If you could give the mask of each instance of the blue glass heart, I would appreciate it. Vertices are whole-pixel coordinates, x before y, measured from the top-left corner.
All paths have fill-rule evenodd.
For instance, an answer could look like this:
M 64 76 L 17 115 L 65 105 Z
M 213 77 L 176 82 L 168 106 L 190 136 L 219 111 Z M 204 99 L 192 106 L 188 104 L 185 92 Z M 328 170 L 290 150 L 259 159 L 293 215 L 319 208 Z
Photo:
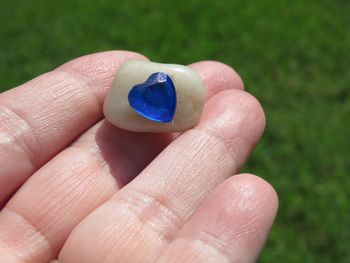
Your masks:
M 161 72 L 157 72 L 150 75 L 148 79 L 143 83 L 134 86 L 130 91 L 128 95 L 128 100 L 131 107 L 138 113 L 142 116 L 150 120 L 157 122 L 171 122 L 174 116 L 176 107 L 176 92 L 174 84 L 170 77 L 166 74 Z

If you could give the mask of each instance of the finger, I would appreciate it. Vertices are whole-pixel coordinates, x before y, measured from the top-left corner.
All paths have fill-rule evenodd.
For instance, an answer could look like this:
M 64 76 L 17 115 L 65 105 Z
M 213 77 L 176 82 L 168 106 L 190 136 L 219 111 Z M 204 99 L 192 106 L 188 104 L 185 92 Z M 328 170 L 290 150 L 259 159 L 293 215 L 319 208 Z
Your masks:
M 211 99 L 205 109 L 201 123 L 195 128 L 184 133 L 164 150 L 142 173 L 130 183 L 115 194 L 111 199 L 96 210 L 82 222 L 69 237 L 62 250 L 60 256 L 63 262 L 75 262 L 79 259 L 85 262 L 113 262 L 117 259 L 121 261 L 137 262 L 141 261 L 146 262 L 154 260 L 165 244 L 175 236 L 184 223 L 211 189 L 230 175 L 235 173 L 243 163 L 261 135 L 264 125 L 264 116 L 259 103 L 251 95 L 239 90 L 227 90 L 219 93 Z
M 137 53 L 118 51 L 114 51 L 95 54 L 79 58 L 68 63 L 51 72 L 44 74 L 29 82 L 15 89 L 10 90 L 0 95 L 0 206 L 29 176 L 85 130 L 102 118 L 102 103 L 115 72 L 121 63 L 131 58 L 146 59 Z
M 247 174 L 241 174 L 228 179 L 218 187 L 207 197 L 181 231 L 178 236 L 162 253 L 157 262 L 189 262 L 193 263 L 200 262 L 255 262 L 265 242 L 277 211 L 278 203 L 277 195 L 272 187 L 265 181 L 255 176 Z
M 206 90 L 206 99 L 207 101 L 212 97 L 217 94 L 221 91 L 228 89 L 237 89 L 244 90 L 244 85 L 239 75 L 232 68 L 225 64 L 219 62 L 213 61 L 202 61 L 197 63 L 191 64 L 190 67 L 195 70 L 200 74 L 202 78 L 206 80 L 206 86 L 212 87 Z
M 0 237 L 5 237 L 6 242 L 0 245 L 7 248 L 12 253 L 19 255 L 23 261 L 44 262 L 56 256 L 71 230 L 88 214 L 106 200 L 121 187 L 134 178 L 171 140 L 170 134 L 133 133 L 121 130 L 103 121 L 92 128 L 82 136 L 70 147 L 63 151 L 33 175 L 11 200 L 0 214 Z M 232 89 L 237 87 L 229 83 L 237 78 L 235 71 L 220 63 L 211 62 L 202 67 L 200 62 L 193 64 L 200 75 L 205 68 L 206 72 L 203 77 L 207 90 L 221 90 L 225 88 L 222 82 L 227 83 L 227 88 Z M 220 72 L 226 76 L 215 82 L 212 76 L 217 76 Z M 39 234 L 29 236 L 24 234 L 32 231 Z M 212 74 L 206 68 L 211 66 Z M 36 248 L 28 252 L 28 248 Z
M 212 97 L 217 94 L 221 91 L 228 89 L 237 89 L 244 90 L 244 85 L 242 80 L 235 70 L 229 66 L 225 64 L 215 61 L 202 61 L 194 63 L 189 66 L 200 74 L 200 75 L 205 81 L 206 86 L 211 88 L 206 90 L 206 95 L 207 101 Z
M 206 92 L 205 100 L 208 101 L 214 96 L 223 90 L 234 89 L 244 90 L 244 85 L 242 80 L 238 74 L 234 69 L 227 65 L 220 62 L 214 61 L 201 61 L 189 65 L 189 67 L 197 71 L 205 82 Z M 174 133 L 172 137 L 175 139 L 180 133 Z

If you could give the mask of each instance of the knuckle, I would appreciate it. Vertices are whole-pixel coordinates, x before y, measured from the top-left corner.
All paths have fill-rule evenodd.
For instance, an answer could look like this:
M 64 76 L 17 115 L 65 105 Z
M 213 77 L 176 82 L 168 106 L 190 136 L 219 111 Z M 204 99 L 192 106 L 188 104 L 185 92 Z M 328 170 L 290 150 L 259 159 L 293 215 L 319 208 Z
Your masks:
M 125 205 L 128 211 L 134 215 L 143 226 L 149 226 L 153 231 L 162 236 L 166 239 L 171 239 L 180 229 L 182 225 L 184 220 L 177 212 L 172 209 L 169 201 L 165 198 L 161 196 L 157 196 L 137 189 L 130 189 L 130 188 L 125 191 L 120 192 L 117 199 L 114 201 L 119 201 Z

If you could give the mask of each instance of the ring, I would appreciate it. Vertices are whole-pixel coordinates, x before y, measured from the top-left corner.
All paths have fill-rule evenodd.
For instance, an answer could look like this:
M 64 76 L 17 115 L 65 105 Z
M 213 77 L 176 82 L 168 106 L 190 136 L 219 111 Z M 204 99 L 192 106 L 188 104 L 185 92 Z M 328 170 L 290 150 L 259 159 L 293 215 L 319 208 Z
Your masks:
M 118 127 L 126 130 L 138 132 L 179 132 L 194 127 L 199 121 L 203 110 L 205 95 L 205 91 L 204 82 L 197 72 L 185 66 L 173 64 L 163 64 L 159 63 L 135 60 L 129 60 L 121 65 L 114 78 L 111 90 L 105 100 L 103 109 L 105 117 L 109 122 Z

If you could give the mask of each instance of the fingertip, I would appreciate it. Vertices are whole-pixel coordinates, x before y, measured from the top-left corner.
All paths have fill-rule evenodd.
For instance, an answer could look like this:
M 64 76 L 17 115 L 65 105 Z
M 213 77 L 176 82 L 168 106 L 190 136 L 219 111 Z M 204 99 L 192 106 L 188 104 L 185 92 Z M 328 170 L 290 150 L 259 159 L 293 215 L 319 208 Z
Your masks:
M 203 79 L 205 83 L 206 89 L 207 87 L 206 94 L 207 100 L 209 99 L 221 91 L 228 89 L 237 89 L 242 90 L 244 89 L 244 85 L 242 80 L 238 73 L 231 67 L 223 63 L 215 61 L 199 61 L 188 66 L 198 72 Z
M 206 229 L 208 233 L 227 244 L 226 250 L 228 255 L 233 259 L 244 258 L 252 258 L 248 262 L 254 261 L 258 256 L 267 238 L 273 223 L 275 219 L 278 207 L 278 198 L 275 189 L 267 182 L 263 179 L 255 175 L 246 173 L 232 176 L 217 187 L 208 199 L 208 207 L 203 206 L 207 211 L 211 211 L 212 218 L 210 223 Z M 220 233 L 226 233 L 225 237 L 220 236 Z M 216 227 L 212 229 L 209 225 L 215 225 Z M 216 232 L 217 228 L 222 231 Z
M 247 255 L 249 248 L 252 257 L 256 258 L 260 252 L 266 240 L 276 216 L 278 208 L 278 197 L 276 191 L 270 184 L 260 177 L 250 174 L 240 174 L 227 179 L 216 191 L 222 194 L 221 199 L 223 204 L 221 208 L 221 215 L 225 218 L 227 229 L 232 231 L 232 241 L 236 243 L 238 247 L 245 248 L 241 249 L 242 255 Z
M 258 205 L 259 207 L 268 206 L 270 211 L 272 215 L 276 214 L 278 207 L 278 196 L 276 191 L 272 185 L 262 178 L 258 176 L 248 173 L 244 173 L 231 177 L 227 179 L 223 186 L 228 188 L 227 191 L 223 190 L 224 192 L 233 193 L 234 194 L 238 192 L 240 193 L 240 200 L 244 202 L 245 200 L 249 202 L 251 201 L 251 197 L 255 197 L 254 205 Z
M 255 97 L 244 91 L 235 89 L 237 90 L 226 90 L 222 91 L 209 100 L 205 107 L 201 120 L 197 128 L 204 130 L 214 137 L 223 139 L 225 144 L 229 146 L 230 153 L 237 162 L 237 166 L 241 167 L 250 153 L 258 142 L 262 135 L 265 127 L 265 116 L 261 105 Z
M 185 247 L 192 248 L 186 252 L 195 258 L 213 258 L 217 259 L 223 257 L 232 262 L 255 262 L 265 242 L 276 214 L 278 201 L 276 193 L 271 185 L 261 178 L 251 174 L 241 174 L 228 178 L 216 188 L 204 201 L 181 231 L 177 240 L 175 240 L 164 254 L 165 258 L 174 255 Z
M 224 90 L 214 96 L 207 104 L 202 117 L 205 120 L 211 120 L 215 119 L 219 120 L 222 118 L 226 118 L 226 121 L 231 121 L 232 125 L 234 124 L 233 121 L 238 121 L 240 122 L 235 124 L 235 128 L 243 128 L 239 124 L 249 124 L 250 130 L 253 131 L 259 131 L 260 136 L 265 127 L 265 114 L 262 106 L 257 98 L 247 92 L 239 90 Z M 231 124 L 227 123 L 219 122 L 226 125 Z

